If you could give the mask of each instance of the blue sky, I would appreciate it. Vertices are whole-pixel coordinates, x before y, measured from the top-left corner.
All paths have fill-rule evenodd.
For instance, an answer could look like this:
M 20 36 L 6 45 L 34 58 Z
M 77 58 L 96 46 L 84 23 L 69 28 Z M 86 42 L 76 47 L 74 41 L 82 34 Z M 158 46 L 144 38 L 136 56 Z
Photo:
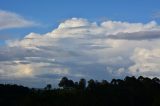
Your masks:
M 155 21 L 159 22 L 159 19 L 153 19 L 152 15 L 160 11 L 159 7 L 160 1 L 158 0 L 106 0 L 66 0 L 44 0 L 46 1 L 38 0 L 20 0 L 16 0 L 12 1 L 8 0 L 1 0 L 0 3 L 0 9 L 3 10 L 14 12 L 28 19 L 33 20 L 43 25 L 40 27 L 31 28 L 23 29 L 19 29 L 12 30 L 3 31 L 3 33 L 11 32 L 17 36 L 21 36 L 33 31 L 33 32 L 37 32 L 42 33 L 47 32 L 56 27 L 62 21 L 69 18 L 75 17 L 86 18 L 92 21 L 101 21 L 105 19 L 115 20 L 120 21 L 137 22 L 141 22 L 145 23 L 152 20 L 157 20 Z
M 93 78 L 99 80 L 105 79 L 110 80 L 113 78 L 123 78 L 127 75 L 132 76 L 139 76 L 141 75 L 149 77 L 160 77 L 159 67 L 160 59 L 160 9 L 160 0 L 42 0 L 0 0 L 0 75 L 0 83 L 17 83 L 32 87 L 42 87 L 49 83 L 56 85 L 59 80 L 62 76 L 66 76 L 72 79 L 77 80 L 83 77 L 87 79 Z

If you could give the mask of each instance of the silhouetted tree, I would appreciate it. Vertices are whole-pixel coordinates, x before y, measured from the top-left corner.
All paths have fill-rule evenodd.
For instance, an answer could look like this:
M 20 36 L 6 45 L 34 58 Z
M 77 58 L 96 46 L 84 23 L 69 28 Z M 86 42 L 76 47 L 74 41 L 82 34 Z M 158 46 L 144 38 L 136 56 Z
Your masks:
M 139 76 L 138 79 L 141 83 L 144 79 L 144 77 L 143 76 Z
M 47 90 L 51 90 L 52 86 L 51 84 L 47 84 L 45 88 L 43 89 Z
M 79 87 L 79 83 L 77 82 L 74 83 L 74 88 L 78 89 Z
M 107 88 L 109 86 L 109 82 L 106 80 L 102 80 L 100 84 L 101 88 Z
M 30 89 L 26 87 L 24 87 L 20 85 L 0 84 L 0 106 L 160 106 L 160 80 L 157 78 L 150 79 L 150 78 L 140 76 L 138 78 L 126 76 L 125 79 L 114 79 L 110 82 L 103 80 L 101 82 L 92 79 L 88 81 L 88 85 L 86 89 L 85 88 L 86 84 L 86 80 L 84 79 L 80 79 L 80 81 L 76 82 L 73 81 L 64 76 L 59 82 L 59 86 L 68 89 L 59 89 L 59 88 L 51 90 L 52 87 L 51 84 L 46 85 L 45 89 Z
M 116 80 L 117 79 L 112 79 L 111 84 L 113 85 L 117 85 L 118 84 Z
M 71 88 L 74 87 L 74 82 L 72 80 L 68 80 L 68 78 L 67 77 L 63 77 L 60 82 L 59 85 L 59 87 L 67 88 Z
M 74 86 L 74 82 L 72 80 L 68 80 L 67 87 L 73 88 Z
M 88 81 L 88 87 L 86 88 L 93 89 L 95 88 L 95 81 L 92 79 Z
M 80 78 L 79 85 L 80 90 L 81 89 L 85 89 L 86 85 L 86 80 L 82 78 L 81 80 Z
M 59 83 L 59 87 L 63 87 L 63 88 L 67 87 L 68 83 L 68 78 L 67 77 L 63 77 Z

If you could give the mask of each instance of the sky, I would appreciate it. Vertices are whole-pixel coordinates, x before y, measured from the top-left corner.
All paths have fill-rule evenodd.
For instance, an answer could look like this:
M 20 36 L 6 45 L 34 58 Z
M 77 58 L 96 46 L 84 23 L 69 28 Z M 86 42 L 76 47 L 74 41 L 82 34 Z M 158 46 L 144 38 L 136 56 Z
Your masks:
M 159 65 L 160 61 L 160 13 L 159 0 L 84 0 L 33 0 L 0 0 L 0 83 L 16 83 L 31 87 L 43 87 L 50 82 L 55 88 L 57 84 L 62 77 L 65 76 L 74 80 L 78 80 L 81 78 L 101 80 L 104 79 L 110 80 L 113 78 L 123 78 L 126 76 L 138 76 L 142 75 L 151 78 L 156 77 L 160 77 Z

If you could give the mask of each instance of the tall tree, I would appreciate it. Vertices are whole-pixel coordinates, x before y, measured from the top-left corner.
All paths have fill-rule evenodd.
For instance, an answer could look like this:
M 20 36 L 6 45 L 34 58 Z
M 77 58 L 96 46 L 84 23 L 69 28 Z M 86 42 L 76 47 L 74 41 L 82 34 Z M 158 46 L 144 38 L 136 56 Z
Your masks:
M 86 85 L 86 81 L 83 77 L 81 80 L 80 78 L 79 85 L 80 90 L 81 89 L 85 89 Z
M 95 85 L 95 81 L 92 79 L 88 81 L 88 87 L 86 88 L 93 89 L 94 89 L 96 84 Z

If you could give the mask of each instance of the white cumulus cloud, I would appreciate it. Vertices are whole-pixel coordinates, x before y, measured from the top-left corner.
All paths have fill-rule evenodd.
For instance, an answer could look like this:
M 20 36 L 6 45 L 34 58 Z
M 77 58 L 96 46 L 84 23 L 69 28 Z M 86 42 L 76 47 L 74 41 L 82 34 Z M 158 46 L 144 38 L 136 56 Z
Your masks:
M 159 63 L 160 35 L 160 26 L 154 21 L 146 23 L 135 23 L 116 21 L 106 21 L 99 23 L 95 22 L 91 22 L 86 19 L 80 18 L 71 18 L 59 24 L 59 26 L 55 29 L 50 32 L 43 34 L 33 33 L 33 32 L 27 35 L 22 39 L 18 40 L 11 40 L 6 42 L 6 47 L 0 49 L 0 61 L 2 65 L 0 67 L 1 68 L 0 73 L 1 76 L 5 76 L 7 71 L 7 75 L 11 72 L 16 73 L 15 69 L 23 67 L 26 65 L 26 71 L 22 73 L 18 71 L 16 71 L 20 74 L 25 77 L 30 75 L 34 78 L 39 79 L 45 79 L 49 80 L 54 79 L 58 79 L 63 76 L 67 76 L 75 78 L 82 77 L 88 78 L 103 79 L 110 79 L 114 77 L 121 77 L 127 75 L 141 75 L 152 76 L 157 75 L 158 78 L 160 75 L 158 63 Z M 8 69 L 10 66 L 14 71 Z M 22 66 L 17 65 L 22 64 Z
M 154 77 L 158 75 L 159 77 L 160 73 L 160 64 L 159 66 L 160 60 L 160 48 L 153 49 L 137 48 L 136 48 L 134 52 L 132 57 L 130 58 L 136 63 L 133 66 L 129 67 L 129 69 L 131 73 L 137 75 L 135 74 L 150 76 L 154 76 Z

